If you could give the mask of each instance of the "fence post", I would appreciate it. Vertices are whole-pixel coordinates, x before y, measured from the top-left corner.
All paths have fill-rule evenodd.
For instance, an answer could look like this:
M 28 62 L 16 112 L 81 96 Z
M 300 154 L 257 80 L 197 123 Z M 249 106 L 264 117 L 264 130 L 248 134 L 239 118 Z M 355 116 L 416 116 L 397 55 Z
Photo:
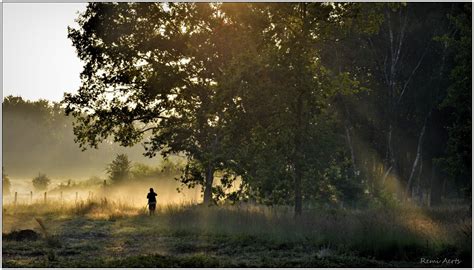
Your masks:
M 47 192 L 44 192 L 44 202 L 46 205 L 47 201 Z
M 32 204 L 33 197 L 33 193 L 31 190 L 30 192 L 30 204 Z
M 62 192 L 61 190 L 60 195 L 61 205 L 63 202 L 63 190 Z
M 17 192 L 15 192 L 14 201 L 14 205 L 18 204 L 17 203 Z
M 103 183 L 102 197 L 101 200 L 106 204 L 107 204 L 106 191 L 107 187 L 106 186 L 106 180 L 104 180 Z
M 75 196 L 76 194 L 75 199 L 75 203 L 77 203 L 78 197 L 78 193 L 76 190 L 76 192 Z

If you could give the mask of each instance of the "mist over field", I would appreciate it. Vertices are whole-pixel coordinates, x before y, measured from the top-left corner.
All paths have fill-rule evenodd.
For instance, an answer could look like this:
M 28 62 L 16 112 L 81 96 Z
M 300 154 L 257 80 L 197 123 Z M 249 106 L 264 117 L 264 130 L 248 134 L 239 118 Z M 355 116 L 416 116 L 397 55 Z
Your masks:
M 175 181 L 173 177 L 167 177 L 144 181 L 139 181 L 118 187 L 103 187 L 102 183 L 98 181 L 94 184 L 86 186 L 75 186 L 65 189 L 58 189 L 57 187 L 66 182 L 54 179 L 51 183 L 49 191 L 36 191 L 31 183 L 31 179 L 12 179 L 11 194 L 3 196 L 3 204 L 12 204 L 14 201 L 14 192 L 18 193 L 17 203 L 21 204 L 40 203 L 44 203 L 44 192 L 47 192 L 47 200 L 67 205 L 76 203 L 78 201 L 86 201 L 89 199 L 98 199 L 107 198 L 108 200 L 122 202 L 134 207 L 143 208 L 147 204 L 146 195 L 151 187 L 159 194 L 157 203 L 162 205 L 173 204 L 178 204 L 197 203 L 202 200 L 199 188 L 189 189 L 185 189 L 178 193 L 176 189 L 181 186 Z M 34 192 L 32 198 L 30 192 Z M 76 183 L 80 184 L 81 180 Z M 76 192 L 77 194 L 77 201 L 76 200 Z M 61 198 L 61 192 L 63 193 Z
M 84 151 L 74 141 L 74 135 L 72 129 L 73 118 L 64 115 L 58 105 L 45 100 L 36 102 L 26 101 L 21 98 L 9 96 L 3 106 L 3 167 L 11 182 L 10 193 L 3 196 L 3 203 L 14 203 L 14 193 L 17 192 L 17 203 L 44 202 L 44 191 L 47 191 L 47 200 L 60 201 L 60 192 L 64 193 L 62 203 L 76 203 L 76 191 L 78 201 L 91 199 L 91 196 L 119 201 L 138 207 L 146 206 L 146 195 L 152 186 L 159 194 L 158 204 L 173 204 L 197 202 L 201 200 L 199 188 L 189 190 L 185 188 L 179 194 L 176 189 L 182 187 L 176 179 L 180 174 L 179 168 L 171 173 L 160 175 L 158 170 L 156 176 L 138 176 L 132 179 L 126 184 L 118 186 L 112 186 L 107 171 L 107 167 L 118 154 L 126 154 L 130 161 L 131 170 L 140 170 L 140 165 L 148 168 L 161 168 L 164 163 L 164 159 L 160 157 L 151 158 L 143 156 L 143 148 L 140 144 L 132 147 L 123 147 L 115 143 L 103 143 L 96 149 L 88 149 Z M 32 180 L 40 173 L 45 174 L 51 181 L 45 190 L 38 191 L 33 185 Z M 167 160 L 178 163 L 182 162 L 182 158 L 173 155 Z M 106 189 L 102 186 L 105 179 Z
M 53 106 L 51 102 L 45 100 L 35 103 L 28 103 L 21 98 L 11 97 L 11 102 L 3 102 L 3 166 L 8 175 L 13 179 L 31 179 L 40 172 L 45 173 L 54 179 L 62 180 L 73 179 L 86 179 L 92 176 L 104 177 L 106 175 L 105 168 L 111 161 L 116 154 L 126 153 L 132 161 L 153 166 L 159 165 L 160 157 L 151 159 L 143 156 L 143 148 L 140 144 L 133 147 L 122 147 L 116 143 L 103 142 L 98 149 L 88 149 L 84 152 L 74 141 L 74 136 L 72 128 L 73 117 L 66 117 L 58 105 Z

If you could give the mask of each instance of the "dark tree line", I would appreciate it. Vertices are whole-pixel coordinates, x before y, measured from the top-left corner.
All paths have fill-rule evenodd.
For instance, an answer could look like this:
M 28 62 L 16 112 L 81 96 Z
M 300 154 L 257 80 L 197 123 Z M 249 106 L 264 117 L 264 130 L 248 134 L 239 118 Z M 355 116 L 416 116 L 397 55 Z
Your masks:
M 69 30 L 69 36 L 85 66 L 81 74 L 82 84 L 77 94 L 65 94 L 66 113 L 75 117 L 74 133 L 81 147 L 93 147 L 110 138 L 124 146 L 131 146 L 143 141 L 147 157 L 184 153 L 188 161 L 180 180 L 187 186 L 201 184 L 205 204 L 222 197 L 234 200 L 250 199 L 269 204 L 293 204 L 297 215 L 301 213 L 304 205 L 321 202 L 354 205 L 388 201 L 393 194 L 401 200 L 412 199 L 438 204 L 442 196 L 470 197 L 471 191 L 471 3 L 465 3 L 238 3 L 210 4 L 182 3 L 91 3 L 78 20 L 80 28 Z M 236 184 L 239 188 L 233 192 L 225 191 Z

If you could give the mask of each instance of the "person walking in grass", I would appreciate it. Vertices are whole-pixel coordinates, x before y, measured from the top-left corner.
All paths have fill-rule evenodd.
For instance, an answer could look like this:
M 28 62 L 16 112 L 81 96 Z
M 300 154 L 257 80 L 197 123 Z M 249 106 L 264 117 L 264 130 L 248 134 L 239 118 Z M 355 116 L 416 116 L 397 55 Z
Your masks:
M 156 199 L 157 194 L 154 192 L 153 188 L 150 188 L 150 191 L 147 196 L 149 209 L 149 216 L 154 215 L 154 214 L 156 207 L 157 200 Z

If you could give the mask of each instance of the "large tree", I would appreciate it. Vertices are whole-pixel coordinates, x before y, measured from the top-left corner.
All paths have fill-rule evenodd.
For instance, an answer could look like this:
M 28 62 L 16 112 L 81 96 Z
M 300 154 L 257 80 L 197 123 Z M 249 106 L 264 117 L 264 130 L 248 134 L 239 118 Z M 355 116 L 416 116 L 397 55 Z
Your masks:
M 377 195 L 384 185 L 396 178 L 403 194 L 419 187 L 438 186 L 436 165 L 432 161 L 444 154 L 435 145 L 442 145 L 445 116 L 437 108 L 448 83 L 447 76 L 451 63 L 448 42 L 435 42 L 434 36 L 450 35 L 452 29 L 445 15 L 452 10 L 450 4 L 420 4 L 308 3 L 270 4 L 266 3 L 222 4 L 92 3 L 79 18 L 79 29 L 70 29 L 69 35 L 85 65 L 82 74 L 82 85 L 77 94 L 65 95 L 66 112 L 76 117 L 75 134 L 82 147 L 97 147 L 100 142 L 110 138 L 126 147 L 143 141 L 148 156 L 184 153 L 189 160 L 180 180 L 188 186 L 202 185 L 205 204 L 212 200 L 213 190 L 222 193 L 214 180 L 217 171 L 222 177 L 220 184 L 228 187 L 237 175 L 242 180 L 241 191 L 270 203 L 278 202 L 294 204 L 296 215 L 301 214 L 304 202 L 330 193 L 332 198 L 354 199 L 361 194 Z
M 77 94 L 65 95 L 66 112 L 75 116 L 77 120 L 73 130 L 81 147 L 97 147 L 99 143 L 111 137 L 125 147 L 144 141 L 147 156 L 152 157 L 159 153 L 166 156 L 172 153 L 184 153 L 189 161 L 182 178 L 183 183 L 190 186 L 201 184 L 204 190 L 204 203 L 211 202 L 214 172 L 224 166 L 223 149 L 223 128 L 226 124 L 225 117 L 226 105 L 225 96 L 218 95 L 222 71 L 235 40 L 238 36 L 231 24 L 224 19 L 217 6 L 211 4 L 113 3 L 92 3 L 79 18 L 80 29 L 69 29 L 69 35 L 80 57 L 86 63 L 81 74 L 82 85 Z
M 200 184 L 204 186 L 204 203 L 211 201 L 214 175 L 215 170 L 230 169 L 241 175 L 269 165 L 250 162 L 245 167 L 243 159 L 256 159 L 261 153 L 274 151 L 259 146 L 278 144 L 286 146 L 277 150 L 280 157 L 278 170 L 284 174 L 275 175 L 283 185 L 290 179 L 292 183 L 286 190 L 292 194 L 296 214 L 302 214 L 302 178 L 315 179 L 314 175 L 305 176 L 317 157 L 323 153 L 317 145 L 319 138 L 314 136 L 316 126 L 322 126 L 322 117 L 336 92 L 350 92 L 357 86 L 348 73 L 332 72 L 320 64 L 321 44 L 340 28 L 343 13 L 350 9 L 324 3 L 274 4 L 224 4 L 220 5 L 198 4 L 97 4 L 89 4 L 87 11 L 79 19 L 80 29 L 70 29 L 70 36 L 80 58 L 86 63 L 82 75 L 82 85 L 77 94 L 65 96 L 66 112 L 74 115 L 78 120 L 74 131 L 81 146 L 97 147 L 98 143 L 110 137 L 127 147 L 145 139 L 146 154 L 151 157 L 159 152 L 165 156 L 171 153 L 185 153 L 189 160 L 181 180 L 189 186 Z M 237 145 L 245 138 L 250 138 L 263 135 L 254 141 L 261 151 L 250 157 L 242 153 Z
M 349 73 L 330 70 L 320 61 L 322 45 L 338 31 L 345 20 L 354 20 L 352 14 L 345 16 L 344 12 L 351 7 L 342 8 L 324 3 L 296 3 L 294 4 L 260 4 L 246 5 L 246 9 L 234 10 L 230 8 L 224 10 L 232 19 L 244 25 L 250 38 L 254 44 L 253 49 L 239 55 L 229 68 L 232 72 L 226 84 L 233 90 L 238 101 L 239 117 L 233 121 L 240 127 L 245 127 L 247 132 L 233 135 L 240 140 L 236 165 L 237 169 L 249 183 L 253 194 L 262 197 L 263 201 L 290 203 L 294 205 L 296 215 L 301 215 L 303 198 L 311 198 L 314 194 L 307 188 L 319 184 L 322 172 L 337 153 L 335 141 L 339 140 L 337 121 L 332 120 L 336 113 L 330 106 L 337 93 L 344 95 L 358 90 L 359 86 Z M 332 128 L 326 128 L 332 124 L 337 124 Z

